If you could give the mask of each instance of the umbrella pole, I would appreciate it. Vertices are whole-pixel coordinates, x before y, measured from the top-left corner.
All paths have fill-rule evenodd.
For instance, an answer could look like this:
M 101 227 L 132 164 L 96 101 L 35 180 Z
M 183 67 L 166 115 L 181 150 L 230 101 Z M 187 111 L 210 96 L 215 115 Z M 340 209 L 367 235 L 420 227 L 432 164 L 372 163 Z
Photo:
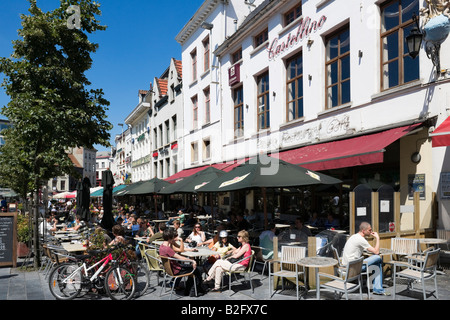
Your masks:
M 264 187 L 262 187 L 263 200 L 264 214 L 264 222 L 265 230 L 267 230 L 268 224 L 267 206 L 266 192 L 266 188 Z

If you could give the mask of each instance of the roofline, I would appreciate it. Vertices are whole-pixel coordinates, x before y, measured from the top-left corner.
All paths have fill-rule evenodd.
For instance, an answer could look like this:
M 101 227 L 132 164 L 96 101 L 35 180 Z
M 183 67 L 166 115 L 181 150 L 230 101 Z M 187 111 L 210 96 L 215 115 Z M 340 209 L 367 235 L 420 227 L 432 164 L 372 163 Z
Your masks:
M 200 26 L 202 22 L 204 22 L 207 17 L 215 10 L 220 3 L 228 4 L 228 0 L 205 0 L 203 3 L 193 16 L 177 35 L 175 38 L 176 41 L 182 45 L 187 41 Z

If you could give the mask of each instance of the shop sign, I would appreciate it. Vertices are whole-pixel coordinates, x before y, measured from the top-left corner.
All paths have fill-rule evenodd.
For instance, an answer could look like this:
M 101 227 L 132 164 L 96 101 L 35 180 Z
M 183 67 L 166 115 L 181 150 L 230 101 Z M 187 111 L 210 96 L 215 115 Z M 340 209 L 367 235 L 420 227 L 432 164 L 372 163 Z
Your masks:
M 232 86 L 240 82 L 240 63 L 236 63 L 228 70 L 229 74 L 229 86 Z
M 328 18 L 324 14 L 318 21 L 314 21 L 309 17 L 302 18 L 299 23 L 299 27 L 298 27 L 296 32 L 292 32 L 288 34 L 287 38 L 281 41 L 278 37 L 273 40 L 267 50 L 268 50 L 269 60 L 275 60 L 276 57 L 288 50 L 312 33 L 322 28 Z

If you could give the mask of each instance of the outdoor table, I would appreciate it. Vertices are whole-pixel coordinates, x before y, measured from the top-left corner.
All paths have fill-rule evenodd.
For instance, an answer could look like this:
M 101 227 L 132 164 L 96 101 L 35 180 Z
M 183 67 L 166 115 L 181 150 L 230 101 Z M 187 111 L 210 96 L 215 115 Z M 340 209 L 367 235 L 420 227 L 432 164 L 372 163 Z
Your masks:
M 204 215 L 200 215 L 196 217 L 198 218 L 196 219 L 203 220 L 207 220 L 211 218 L 212 218 L 212 216 Z
M 320 298 L 320 293 L 318 289 L 317 288 L 320 284 L 319 277 L 318 273 L 319 275 L 318 269 L 324 267 L 330 267 L 338 264 L 337 260 L 332 258 L 319 256 L 316 256 L 312 257 L 307 257 L 300 259 L 297 263 L 302 266 L 311 268 L 315 268 L 316 282 L 316 290 L 317 294 L 316 295 L 318 301 Z M 305 282 L 307 281 L 307 277 L 305 275 Z
M 156 220 L 151 220 L 152 222 L 157 223 L 163 222 L 167 222 L 170 220 L 166 219 L 161 219 L 163 220 L 154 219 Z
M 61 244 L 64 249 L 65 250 L 70 253 L 80 252 L 84 252 L 86 251 L 86 247 L 81 243 L 77 243 L 63 242 Z
M 381 256 L 386 255 L 390 255 L 394 254 L 394 250 L 389 249 L 385 248 L 380 248 L 379 251 L 380 249 L 379 255 Z M 374 254 L 368 251 L 364 250 L 363 253 L 364 255 L 369 256 L 373 255 Z
M 217 251 L 211 250 L 210 248 L 206 247 L 196 247 L 197 251 L 186 251 L 181 253 L 181 255 L 188 257 L 193 258 L 197 261 L 200 261 L 202 258 L 206 258 L 212 255 L 218 254 Z
M 436 238 L 421 238 L 420 237 L 419 242 L 424 244 L 428 247 L 429 245 L 438 244 L 446 244 L 448 240 Z

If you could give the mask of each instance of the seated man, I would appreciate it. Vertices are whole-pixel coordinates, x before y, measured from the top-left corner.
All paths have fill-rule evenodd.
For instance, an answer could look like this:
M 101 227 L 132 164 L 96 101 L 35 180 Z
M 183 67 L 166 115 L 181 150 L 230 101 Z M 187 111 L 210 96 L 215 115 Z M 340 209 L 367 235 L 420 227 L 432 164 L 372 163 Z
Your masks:
M 359 228 L 359 232 L 351 236 L 347 241 L 344 247 L 342 258 L 343 265 L 347 265 L 349 261 L 355 260 L 361 257 L 364 249 L 374 254 L 365 260 L 362 271 L 365 272 L 367 266 L 374 266 L 379 269 L 379 271 L 373 282 L 373 293 L 379 295 L 391 295 L 384 291 L 383 284 L 383 277 L 382 260 L 379 255 L 380 243 L 380 239 L 378 233 L 372 231 L 371 225 L 366 222 L 362 222 Z M 365 238 L 365 237 L 372 235 L 376 239 L 375 247 L 372 247 Z

